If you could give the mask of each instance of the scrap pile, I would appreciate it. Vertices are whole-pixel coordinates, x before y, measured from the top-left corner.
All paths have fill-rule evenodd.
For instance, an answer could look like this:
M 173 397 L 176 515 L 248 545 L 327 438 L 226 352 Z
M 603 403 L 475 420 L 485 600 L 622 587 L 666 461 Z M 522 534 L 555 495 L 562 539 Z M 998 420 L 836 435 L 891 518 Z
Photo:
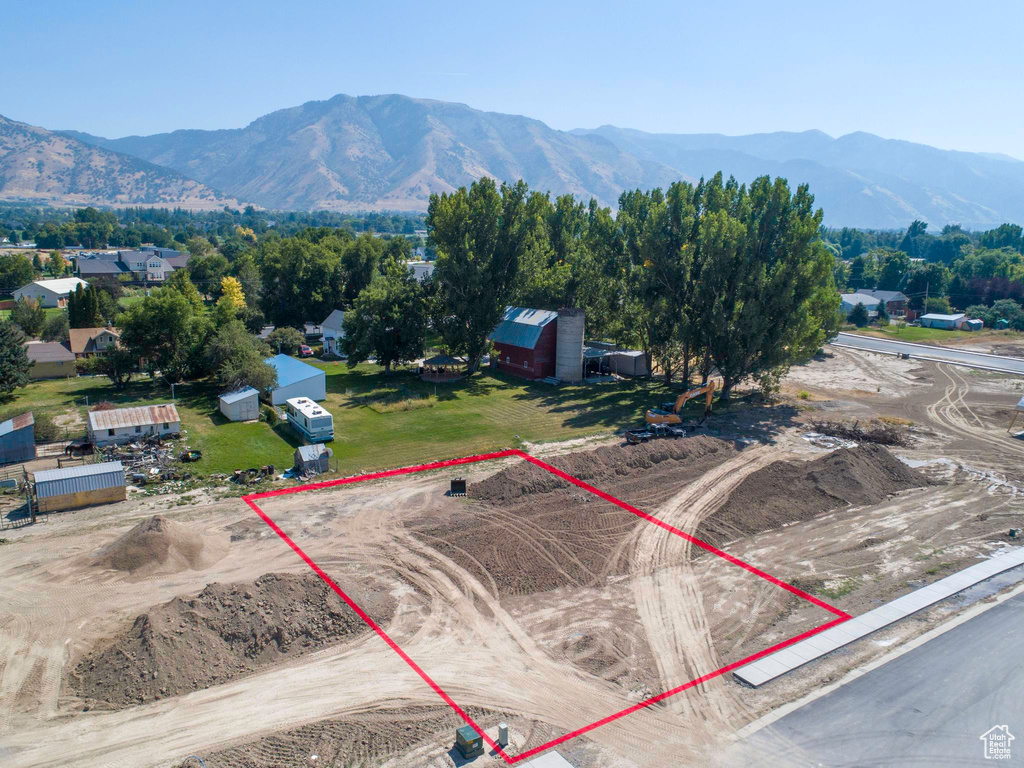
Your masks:
M 175 446 L 169 444 L 168 439 L 157 436 L 150 436 L 136 442 L 106 446 L 101 449 L 103 461 L 121 461 L 128 476 L 139 485 L 145 485 L 149 482 L 189 479 L 191 474 L 182 472 L 179 465 L 179 460 L 195 461 L 195 458 L 181 459 L 186 456 L 198 455 L 199 451 L 192 451 L 186 446 L 180 456 L 175 453 Z

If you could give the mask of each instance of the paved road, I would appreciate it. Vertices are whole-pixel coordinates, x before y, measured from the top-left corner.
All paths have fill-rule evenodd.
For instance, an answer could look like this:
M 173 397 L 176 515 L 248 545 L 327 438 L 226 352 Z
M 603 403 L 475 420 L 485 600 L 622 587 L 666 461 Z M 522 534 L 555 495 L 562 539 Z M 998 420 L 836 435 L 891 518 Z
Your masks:
M 1020 358 L 986 354 L 962 350 L 952 347 L 943 347 L 896 341 L 847 333 L 839 333 L 834 345 L 890 354 L 907 353 L 913 358 L 924 359 L 960 365 L 967 367 L 1024 375 L 1024 359 Z
M 1011 599 L 790 714 L 750 737 L 742 746 L 742 755 L 733 765 L 796 765 L 838 768 L 857 766 L 928 766 L 937 768 L 958 766 L 1024 765 L 1024 660 L 1020 640 L 1024 631 L 1024 594 Z M 979 737 L 995 725 L 1005 725 L 1014 736 L 1010 759 L 994 761 L 984 757 L 984 744 Z

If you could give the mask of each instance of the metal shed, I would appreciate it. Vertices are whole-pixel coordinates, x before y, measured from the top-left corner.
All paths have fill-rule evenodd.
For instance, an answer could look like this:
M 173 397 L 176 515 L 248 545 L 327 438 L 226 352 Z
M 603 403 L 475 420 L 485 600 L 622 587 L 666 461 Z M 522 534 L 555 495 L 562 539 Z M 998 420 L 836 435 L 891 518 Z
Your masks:
M 329 471 L 329 462 L 331 451 L 321 444 L 313 444 L 298 447 L 295 452 L 295 472 L 300 475 L 317 474 L 322 474 Z
M 222 394 L 219 398 L 219 410 L 227 418 L 232 421 L 246 421 L 259 419 L 259 393 L 254 387 L 247 387 Z
M 4 464 L 28 461 L 34 459 L 36 455 L 34 435 L 34 417 L 32 412 L 27 412 L 0 424 L 0 464 Z
M 277 385 L 271 392 L 271 404 L 282 405 L 290 398 L 304 397 L 317 402 L 326 399 L 326 380 L 324 371 L 283 354 L 279 354 L 264 361 L 276 369 L 278 380 Z
M 121 501 L 126 499 L 125 475 L 121 461 L 114 461 L 36 472 L 34 478 L 37 507 L 39 512 L 62 511 Z

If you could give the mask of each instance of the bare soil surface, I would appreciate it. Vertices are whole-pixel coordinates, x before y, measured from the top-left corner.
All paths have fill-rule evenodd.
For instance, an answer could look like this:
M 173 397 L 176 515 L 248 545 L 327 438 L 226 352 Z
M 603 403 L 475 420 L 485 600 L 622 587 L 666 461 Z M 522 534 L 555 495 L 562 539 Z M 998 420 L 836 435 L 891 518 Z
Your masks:
M 0 763 L 17 768 L 168 768 L 197 753 L 213 766 L 363 766 L 447 768 L 463 763 L 451 750 L 458 721 L 425 681 L 377 635 L 364 629 L 285 543 L 238 500 L 177 503 L 166 496 L 49 516 L 46 523 L 6 532 L 0 555 Z M 449 473 L 428 473 L 265 500 L 267 513 L 344 589 L 373 614 L 402 651 L 491 733 L 499 719 L 509 723 L 512 755 L 532 748 L 829 620 L 830 614 L 718 557 L 694 555 L 692 544 L 517 459 L 460 467 L 469 481 L 470 499 L 445 497 Z M 1006 530 L 1024 525 L 1024 441 L 1006 430 L 1024 386 L 1017 378 L 837 349 L 792 372 L 776 405 L 715 412 L 698 437 L 628 447 L 615 440 L 593 452 L 594 441 L 536 447 L 548 461 L 679 529 L 724 542 L 725 551 L 856 615 L 1011 546 Z M 764 687 L 751 691 L 720 675 L 558 747 L 576 768 L 661 768 L 718 764 L 733 733 L 762 714 L 891 649 L 959 610 L 950 600 Z M 832 452 L 803 437 L 821 419 L 894 419 L 908 427 L 912 445 L 885 453 L 872 447 Z M 486 768 L 504 763 L 486 754 L 472 764 Z
M 131 627 L 111 644 L 98 649 L 78 663 L 70 681 L 82 699 L 121 708 L 205 688 L 275 663 L 369 631 L 367 625 L 314 573 L 304 575 L 268 574 L 249 584 L 212 584 L 193 598 L 176 598 L 136 618 Z M 378 622 L 386 622 L 395 607 L 390 597 L 366 588 L 350 587 L 360 606 Z M 128 540 L 144 526 L 152 527 L 148 521 L 125 535 Z
M 896 492 L 930 485 L 934 482 L 903 463 L 885 448 L 877 445 L 861 445 L 851 449 L 841 449 L 811 461 L 778 461 L 752 474 L 733 490 L 728 500 L 718 511 L 701 522 L 697 529 L 697 537 L 720 547 L 730 541 L 814 517 L 824 512 L 843 507 L 877 504 Z

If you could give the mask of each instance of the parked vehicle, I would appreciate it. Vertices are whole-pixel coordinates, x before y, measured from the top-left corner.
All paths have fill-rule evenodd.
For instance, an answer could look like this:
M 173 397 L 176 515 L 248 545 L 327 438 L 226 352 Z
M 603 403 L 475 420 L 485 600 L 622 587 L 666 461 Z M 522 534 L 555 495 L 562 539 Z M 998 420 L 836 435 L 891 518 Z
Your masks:
M 299 356 L 303 358 L 309 357 L 313 356 L 313 351 L 311 347 L 307 345 L 303 344 L 299 346 Z

